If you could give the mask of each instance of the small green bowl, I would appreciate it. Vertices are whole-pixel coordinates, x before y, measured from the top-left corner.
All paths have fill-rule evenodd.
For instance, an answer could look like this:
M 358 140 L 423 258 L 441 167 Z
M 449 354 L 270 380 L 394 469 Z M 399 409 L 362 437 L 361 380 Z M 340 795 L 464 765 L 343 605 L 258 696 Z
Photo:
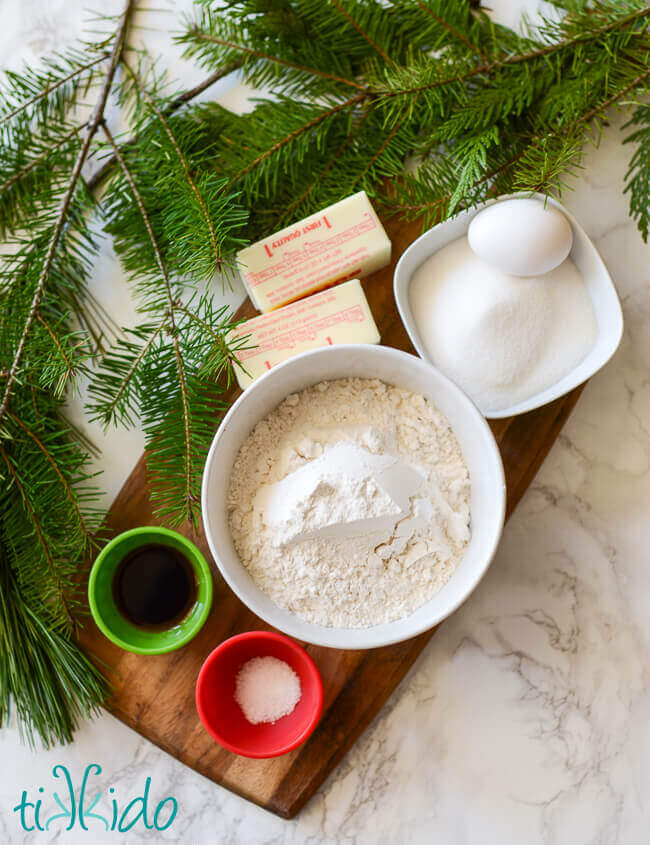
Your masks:
M 120 534 L 109 542 L 98 555 L 91 569 L 88 586 L 89 605 L 94 621 L 107 638 L 123 649 L 140 654 L 161 654 L 175 650 L 187 644 L 199 631 L 207 619 L 212 604 L 213 588 L 212 574 L 204 557 L 197 547 L 183 535 L 165 528 L 152 526 L 133 529 Z M 128 554 L 138 547 L 152 544 L 166 545 L 181 552 L 194 568 L 198 588 L 196 602 L 187 616 L 177 625 L 163 631 L 148 631 L 131 624 L 119 611 L 113 598 L 113 578 L 120 563 Z

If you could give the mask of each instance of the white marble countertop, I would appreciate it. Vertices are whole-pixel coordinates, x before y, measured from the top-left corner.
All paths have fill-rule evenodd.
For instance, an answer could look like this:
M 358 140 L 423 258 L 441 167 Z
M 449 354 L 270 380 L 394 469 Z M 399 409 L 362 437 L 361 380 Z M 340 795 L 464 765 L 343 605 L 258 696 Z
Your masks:
M 622 345 L 612 362 L 588 384 L 570 420 L 507 527 L 497 557 L 483 582 L 468 602 L 444 623 L 379 717 L 297 819 L 285 822 L 220 788 L 179 763 L 106 714 L 83 726 L 72 745 L 43 753 L 22 745 L 15 725 L 0 733 L 0 843 L 158 842 L 207 843 L 449 843 L 453 845 L 611 845 L 645 845 L 650 839 L 650 569 L 646 544 L 650 544 L 650 254 L 629 218 L 621 187 L 630 150 L 621 148 L 616 117 L 598 148 L 589 151 L 584 172 L 564 201 L 595 241 L 617 285 L 627 322 Z M 99 763 L 104 771 L 91 782 L 105 793 L 112 786 L 122 805 L 142 791 L 149 776 L 154 803 L 171 794 L 178 800 L 178 817 L 164 834 L 138 826 L 128 834 L 104 833 L 100 823 L 83 830 L 22 833 L 16 812 L 23 788 L 52 805 L 52 766 L 66 765 L 77 787 L 86 765 Z M 87 0 L 1 0 L 0 66 L 11 67 L 62 46 L 81 31 Z M 157 32 L 142 30 L 138 35 L 165 54 L 171 73 L 189 83 L 199 75 L 180 61 L 165 29 L 178 28 L 181 2 L 158 0 Z M 119 433 L 104 442 L 111 459 L 104 482 L 111 498 L 143 447 L 139 435 Z M 122 280 L 114 257 L 107 247 L 98 266 L 94 283 L 110 304 L 119 302 Z M 523 4 L 500 1 L 498 13 L 513 20 Z M 229 82 L 217 92 L 230 105 L 242 96 Z M 103 12 L 120 8 L 119 0 L 104 0 Z M 122 322 L 129 319 L 128 306 L 113 310 Z

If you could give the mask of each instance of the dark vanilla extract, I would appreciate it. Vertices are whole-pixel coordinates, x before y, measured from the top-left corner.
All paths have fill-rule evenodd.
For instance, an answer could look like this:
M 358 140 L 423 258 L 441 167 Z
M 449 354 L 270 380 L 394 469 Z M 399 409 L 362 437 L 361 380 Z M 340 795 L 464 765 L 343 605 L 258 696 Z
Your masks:
M 125 618 L 138 627 L 157 630 L 170 628 L 179 623 L 185 618 L 196 601 L 197 593 L 196 577 L 191 563 L 177 550 L 161 544 L 153 544 L 134 549 L 120 564 L 113 579 L 113 594 L 116 605 Z

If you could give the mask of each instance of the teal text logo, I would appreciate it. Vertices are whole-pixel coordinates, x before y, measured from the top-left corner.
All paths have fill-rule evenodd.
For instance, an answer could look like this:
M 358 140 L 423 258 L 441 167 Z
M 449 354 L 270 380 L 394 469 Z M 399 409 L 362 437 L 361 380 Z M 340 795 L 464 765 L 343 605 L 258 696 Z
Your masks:
M 73 828 L 87 831 L 102 828 L 108 831 L 127 832 L 140 823 L 146 829 L 166 830 L 173 824 L 178 812 L 178 802 L 174 797 L 168 796 L 154 804 L 150 796 L 151 778 L 147 777 L 141 794 L 134 797 L 125 804 L 117 799 L 114 787 L 110 787 L 103 803 L 101 791 L 96 791 L 92 798 L 89 794 L 92 790 L 89 780 L 102 774 L 102 766 L 92 762 L 84 771 L 77 794 L 69 770 L 63 765 L 56 765 L 52 770 L 53 778 L 58 779 L 51 796 L 56 808 L 52 807 L 42 786 L 37 789 L 37 795 L 32 796 L 27 790 L 23 790 L 21 800 L 13 809 L 19 819 L 22 829 L 26 831 L 49 831 L 53 825 L 70 832 Z

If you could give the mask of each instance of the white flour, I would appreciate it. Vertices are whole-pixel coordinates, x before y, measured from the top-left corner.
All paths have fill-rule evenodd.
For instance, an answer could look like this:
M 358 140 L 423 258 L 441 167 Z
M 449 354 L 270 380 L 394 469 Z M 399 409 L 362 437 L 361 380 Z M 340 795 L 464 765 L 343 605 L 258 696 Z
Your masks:
M 254 428 L 238 454 L 229 484 L 229 523 L 237 552 L 257 585 L 279 605 L 312 622 L 326 626 L 365 627 L 404 617 L 431 598 L 446 583 L 463 555 L 470 536 L 470 482 L 461 451 L 445 417 L 422 396 L 371 379 L 344 379 L 324 382 L 290 396 Z

